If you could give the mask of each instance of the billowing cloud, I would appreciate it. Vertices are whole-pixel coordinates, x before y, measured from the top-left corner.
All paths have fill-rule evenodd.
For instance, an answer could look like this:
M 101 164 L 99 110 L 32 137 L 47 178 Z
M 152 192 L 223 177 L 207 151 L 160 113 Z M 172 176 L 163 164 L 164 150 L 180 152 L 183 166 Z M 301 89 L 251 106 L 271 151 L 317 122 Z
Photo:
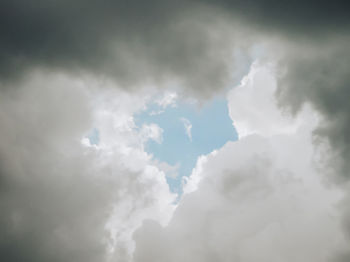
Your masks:
M 349 177 L 347 164 L 350 154 L 349 142 L 347 134 L 350 126 L 349 121 L 350 111 L 347 99 L 349 91 L 349 77 L 348 70 L 350 63 L 349 49 L 345 39 L 330 40 L 315 46 L 305 45 L 292 46 L 285 55 L 282 61 L 285 65 L 286 71 L 281 76 L 279 80 L 279 89 L 277 94 L 280 102 L 280 107 L 289 108 L 292 112 L 296 112 L 306 103 L 311 103 L 322 115 L 323 121 L 315 132 L 320 138 L 325 138 L 334 152 L 334 156 L 333 160 L 336 164 L 337 172 L 341 177 Z
M 189 180 L 186 192 L 169 225 L 164 228 L 148 220 L 135 234 L 136 244 L 135 261 L 230 261 L 235 260 L 244 262 L 265 261 L 338 261 L 340 254 L 346 254 L 349 246 L 341 223 L 342 211 L 336 207 L 343 195 L 343 191 L 327 186 L 317 169 L 319 160 L 315 156 L 312 131 L 319 122 L 317 114 L 308 108 L 304 108 L 297 118 L 299 124 L 297 128 L 284 132 L 283 125 L 289 126 L 288 121 L 277 121 L 273 132 L 261 133 L 263 125 L 256 124 L 256 117 L 248 110 L 241 113 L 245 123 L 252 127 L 256 126 L 257 134 L 244 137 L 240 141 L 227 143 L 223 148 L 198 160 L 197 166 Z M 247 91 L 243 88 L 262 89 L 251 94 L 253 102 L 255 96 L 264 98 L 257 104 L 250 103 L 251 110 L 258 110 L 266 119 L 262 122 L 269 123 L 269 117 L 273 119 L 277 116 L 283 118 L 282 112 L 270 116 L 271 102 L 275 100 L 269 86 L 263 81 L 253 82 L 263 76 L 255 74 L 262 71 L 265 79 L 275 76 L 266 67 L 254 65 L 249 75 L 254 86 L 242 86 L 230 95 L 230 107 L 232 111 L 239 110 L 245 101 L 240 104 L 234 103 Z M 241 130 L 237 122 L 237 129 Z M 237 100 L 233 99 L 237 95 Z
M 340 216 L 334 206 L 339 199 L 339 194 L 324 187 L 310 165 L 311 150 L 306 153 L 302 139 L 292 139 L 286 135 L 273 139 L 267 139 L 257 136 L 246 137 L 239 142 L 230 142 L 214 156 L 209 156 L 208 161 L 204 164 L 202 178 L 198 190 L 185 196 L 176 211 L 169 225 L 164 228 L 151 221 L 145 222 L 143 226 L 135 235 L 137 246 L 135 256 L 135 261 L 229 261 L 236 260 L 244 262 L 263 261 L 327 261 L 335 255 L 337 251 L 347 247 L 339 221 Z
M 0 27 L 2 33 L 0 37 L 0 74 L 2 81 L 15 78 L 25 72 L 38 68 L 68 72 L 74 74 L 91 73 L 103 78 L 112 78 L 121 86 L 131 88 L 145 84 L 184 89 L 199 96 L 210 96 L 217 90 L 229 86 L 238 81 L 249 65 L 255 47 L 266 38 L 279 42 L 281 38 L 303 41 L 319 42 L 347 34 L 349 29 L 349 17 L 345 1 L 295 1 L 283 4 L 275 0 L 253 1 L 192 1 L 163 1 L 153 0 L 146 3 L 139 1 L 79 1 L 49 1 L 35 0 L 30 2 L 18 0 L 5 0 L 0 3 Z
M 118 91 L 115 96 L 101 94 L 94 99 L 101 99 L 96 109 L 91 94 L 84 82 L 59 75 L 46 75 L 38 74 L 26 80 L 23 85 L 14 89 L 4 89 L 1 93 L 0 113 L 1 129 L 0 134 L 2 138 L 0 143 L 1 165 L 0 173 L 1 185 L 0 244 L 1 248 L 0 260 L 9 261 L 107 261 L 110 257 L 122 262 L 129 257 L 132 250 L 131 233 L 147 216 L 165 223 L 171 214 L 174 196 L 169 192 L 164 173 L 150 163 L 148 155 L 143 151 L 142 138 L 132 126 L 132 120 L 127 117 L 129 108 L 120 106 L 118 99 L 133 99 Z M 88 146 L 81 143 L 84 134 L 93 127 L 98 128 L 100 135 L 99 145 Z M 102 115 L 95 121 L 95 115 Z
M 275 0 L 249 1 L 238 0 L 146 1 L 86 1 L 2 0 L 0 8 L 0 261 L 130 261 L 134 249 L 132 235 L 145 219 L 150 219 L 134 234 L 137 245 L 134 261 L 277 261 L 349 261 L 350 254 L 344 233 L 350 234 L 349 184 L 350 130 L 349 81 L 350 52 L 348 46 L 350 25 L 348 4 L 344 1 L 295 1 L 283 2 Z M 176 168 L 155 163 L 144 149 L 146 139 L 162 142 L 162 131 L 156 124 L 137 129 L 132 116 L 162 87 L 167 95 L 155 102 L 162 108 L 175 105 L 175 99 L 207 99 L 234 86 L 228 97 L 230 115 L 242 139 L 236 143 L 230 142 L 220 149 L 199 158 L 191 177 L 186 178 L 185 193 L 169 226 L 164 228 L 173 212 L 175 196 L 169 192 L 163 169 L 176 174 Z M 91 132 L 99 135 L 92 143 Z M 250 73 L 239 83 L 250 67 Z
M 102 78 L 113 78 L 121 87 L 132 88 L 143 85 L 172 86 L 178 89 L 189 88 L 191 93 L 195 92 L 207 96 L 213 93 L 212 88 L 229 86 L 234 74 L 240 77 L 238 72 L 244 72 L 241 66 L 245 61 L 247 40 L 239 36 L 242 30 L 225 23 L 223 17 L 210 15 L 205 5 L 194 2 L 153 1 L 145 3 L 138 1 L 89 1 L 37 1 L 29 2 L 15 1 L 2 1 L 1 6 L 1 37 L 0 52 L 1 56 L 0 73 L 3 80 L 14 78 L 37 67 L 52 70 L 57 70 L 77 74 L 90 73 Z M 231 49 L 235 46 L 241 50 L 235 53 Z M 230 70 L 233 65 L 236 70 Z M 197 87 L 202 91 L 196 92 Z
M 229 102 L 230 116 L 240 137 L 242 137 L 253 134 L 258 134 L 266 136 L 270 136 L 278 134 L 289 133 L 294 133 L 298 127 L 298 121 L 290 114 L 286 112 L 282 114 L 278 107 L 278 102 L 275 97 L 275 93 L 277 89 L 277 82 L 275 77 L 276 73 L 276 66 L 272 64 L 266 64 L 262 67 L 257 60 L 252 65 L 249 73 L 242 79 L 241 84 L 230 91 L 228 98 Z

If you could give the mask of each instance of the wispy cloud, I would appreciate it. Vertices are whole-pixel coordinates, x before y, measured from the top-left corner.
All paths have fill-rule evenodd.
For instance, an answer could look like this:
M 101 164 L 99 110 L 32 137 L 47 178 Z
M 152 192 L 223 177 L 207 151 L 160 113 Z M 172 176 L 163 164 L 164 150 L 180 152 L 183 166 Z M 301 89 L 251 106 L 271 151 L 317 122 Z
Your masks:
M 191 142 L 192 140 L 192 134 L 191 132 L 192 126 L 191 122 L 187 119 L 182 117 L 181 119 L 180 117 L 180 121 L 183 123 L 185 130 L 186 134 L 189 138 Z

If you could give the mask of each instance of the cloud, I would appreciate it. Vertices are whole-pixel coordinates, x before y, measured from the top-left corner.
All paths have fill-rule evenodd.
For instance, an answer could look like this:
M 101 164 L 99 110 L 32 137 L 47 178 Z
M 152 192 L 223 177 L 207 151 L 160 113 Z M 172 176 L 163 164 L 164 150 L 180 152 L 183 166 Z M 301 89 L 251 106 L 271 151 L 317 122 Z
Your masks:
M 346 36 L 345 39 L 330 40 L 320 44 L 310 46 L 309 44 L 294 46 L 290 47 L 284 55 L 282 59 L 282 65 L 286 65 L 286 72 L 280 76 L 278 95 L 280 106 L 286 108 L 295 113 L 306 103 L 311 103 L 317 111 L 321 113 L 323 120 L 314 133 L 332 148 L 334 165 L 338 179 L 349 177 L 347 164 L 350 154 L 348 136 L 350 110 L 346 98 L 349 91 L 348 85 L 349 79 L 348 74 L 348 70 L 350 63 L 350 58 L 347 46 L 345 42 Z
M 92 0 L 86 1 L 72 1 L 49 2 L 37 0 L 30 2 L 14 1 L 2 1 L 1 6 L 1 36 L 0 53 L 1 57 L 0 74 L 2 81 L 15 79 L 34 68 L 44 68 L 48 70 L 62 71 L 76 75 L 92 74 L 102 78 L 111 78 L 121 87 L 133 89 L 143 85 L 171 86 L 207 96 L 211 95 L 213 87 L 225 87 L 232 81 L 231 65 L 235 64 L 237 74 L 241 71 L 242 58 L 245 54 L 245 45 L 236 41 L 241 30 L 233 30 L 231 25 L 225 24 L 221 16 L 214 16 L 209 14 L 204 5 L 195 2 L 177 1 L 149 1 L 145 4 L 138 1 L 106 1 L 100 2 Z M 232 51 L 232 46 L 242 47 L 238 57 Z M 237 63 L 231 62 L 237 59 Z M 196 91 L 200 87 L 201 92 Z
M 342 209 L 335 208 L 344 194 L 341 190 L 327 186 L 316 169 L 318 161 L 315 157 L 312 131 L 317 123 L 316 113 L 306 107 L 298 116 L 299 127 L 289 132 L 284 132 L 283 124 L 289 125 L 288 121 L 279 121 L 272 133 L 248 135 L 236 142 L 228 142 L 225 146 L 209 155 L 200 157 L 194 170 L 184 190 L 185 194 L 168 226 L 160 227 L 156 222 L 145 221 L 142 227 L 136 231 L 134 237 L 136 241 L 135 261 L 227 261 L 238 260 L 243 262 L 266 261 L 331 261 L 348 250 L 348 243 L 341 224 Z M 270 86 L 263 81 L 258 81 L 250 88 L 263 90 L 251 93 L 253 102 L 255 96 L 264 98 L 257 104 L 250 104 L 251 107 L 266 115 L 270 112 L 273 99 L 267 99 L 261 96 L 273 96 L 273 92 L 269 92 Z M 262 65 L 255 65 L 249 74 L 260 70 L 267 78 L 274 76 Z M 242 111 L 241 119 L 246 119 L 248 124 L 255 123 L 256 117 L 248 111 Z M 233 103 L 237 100 L 229 100 L 231 110 L 240 110 L 241 104 Z M 236 90 L 245 93 L 246 86 Z
M 38 74 L 26 79 L 20 87 L 1 89 L 0 104 L 1 139 L 0 146 L 1 163 L 0 174 L 1 185 L 0 244 L 1 248 L 0 261 L 106 261 L 110 258 L 125 261 L 129 258 L 132 247 L 131 235 L 134 229 L 140 225 L 143 219 L 151 217 L 164 223 L 168 220 L 173 208 L 171 204 L 175 197 L 169 191 L 164 174 L 149 161 L 150 157 L 144 152 L 140 137 L 127 116 L 130 109 L 122 106 L 123 100 L 132 99 L 125 94 L 114 90 L 114 95 L 101 93 L 98 97 L 93 96 L 93 91 L 89 90 L 84 82 L 59 74 Z M 98 145 L 88 146 L 81 143 L 81 139 L 93 127 L 99 128 L 100 140 Z M 95 100 L 101 100 L 96 109 Z M 104 116 L 95 119 L 95 115 Z M 112 118 L 118 114 L 121 118 Z M 134 103 L 141 98 L 136 97 Z
M 182 117 L 181 119 L 180 117 L 180 119 L 184 126 L 186 134 L 190 140 L 191 142 L 192 140 L 192 134 L 191 132 L 192 126 L 191 122 L 187 119 Z
M 270 64 L 262 66 L 259 61 L 255 61 L 252 65 L 249 73 L 242 79 L 241 84 L 230 91 L 228 96 L 230 116 L 237 131 L 240 137 L 242 137 L 253 134 L 258 134 L 266 136 L 271 136 L 283 133 L 294 133 L 298 126 L 297 120 L 290 114 L 283 114 L 279 109 L 274 95 L 277 89 L 277 85 L 275 76 L 276 72 L 275 65 Z
M 163 109 L 164 109 L 168 107 L 176 107 L 176 101 L 178 97 L 178 95 L 177 94 L 173 92 L 171 92 L 164 94 L 162 97 L 156 100 L 156 104 L 157 104 Z
M 237 142 L 229 142 L 214 156 L 210 156 L 203 168 L 202 179 L 197 190 L 184 196 L 168 227 L 163 228 L 151 221 L 144 222 L 143 227 L 136 232 L 135 237 L 136 242 L 135 261 L 227 261 L 238 260 L 243 262 L 264 261 L 327 261 L 340 249 L 348 247 L 339 222 L 340 213 L 333 207 L 339 200 L 340 193 L 328 189 L 321 184 L 318 176 L 310 165 L 312 150 L 311 143 L 305 151 L 305 140 L 284 135 L 278 138 L 268 139 L 257 136 L 249 136 Z
M 158 126 L 159 125 L 154 124 L 150 124 L 148 125 L 144 124 L 141 128 L 141 134 L 144 138 L 144 141 L 151 139 L 160 144 L 162 143 L 163 138 L 162 133 L 163 135 L 163 129 Z
M 143 149 L 146 134 L 135 131 L 132 114 L 144 106 L 145 97 L 159 88 L 174 90 L 183 96 L 195 96 L 199 99 L 211 97 L 228 87 L 235 86 L 250 67 L 251 61 L 257 57 L 262 64 L 272 59 L 275 64 L 268 68 L 251 67 L 251 72 L 229 96 L 231 116 L 243 138 L 238 144 L 230 143 L 214 154 L 202 157 L 188 182 L 187 195 L 167 229 L 148 221 L 136 235 L 138 248 L 134 259 L 147 262 L 148 250 L 161 247 L 150 259 L 205 261 L 238 259 L 256 262 L 255 254 L 270 261 L 322 261 L 328 257 L 332 261 L 348 261 L 349 251 L 343 247 L 342 230 L 349 233 L 349 161 L 350 155 L 349 126 L 349 9 L 346 1 L 290 1 L 285 3 L 275 0 L 251 1 L 127 1 L 83 1 L 5 0 L 0 3 L 0 141 L 0 231 L 1 261 L 104 261 L 108 253 L 119 261 L 129 260 L 132 249 L 131 235 L 145 217 L 165 222 L 172 212 L 172 196 L 168 191 L 163 172 L 152 163 Z M 342 229 L 338 228 L 339 217 L 333 206 L 339 198 L 323 185 L 310 163 L 313 153 L 311 140 L 321 158 L 316 160 L 321 175 L 326 174 L 326 180 L 339 186 L 346 195 L 338 207 L 342 216 Z M 99 130 L 99 145 L 81 144 L 81 140 L 93 127 Z M 160 141 L 160 129 L 152 126 L 146 136 Z M 320 120 L 315 126 L 312 120 L 314 109 Z M 171 105 L 171 99 L 165 100 L 158 105 Z M 270 71 L 276 71 L 277 79 L 271 78 Z M 289 112 L 296 118 L 286 118 Z M 279 106 L 285 114 L 277 112 Z M 233 161 L 234 156 L 242 162 Z
M 236 84 L 246 72 L 252 59 L 255 47 L 265 41 L 279 41 L 283 39 L 302 41 L 318 42 L 343 35 L 349 31 L 349 18 L 345 1 L 295 1 L 283 4 L 276 0 L 250 1 L 185 1 L 153 0 L 146 3 L 138 1 L 115 1 L 107 0 L 102 2 L 93 0 L 55 1 L 34 0 L 29 3 L 18 0 L 6 0 L 1 2 L 0 27 L 2 33 L 0 37 L 0 71 L 1 81 L 16 79 L 26 73 L 38 68 L 50 71 L 61 71 L 75 75 L 92 74 L 103 79 L 112 78 L 118 86 L 135 90 L 142 86 L 173 87 L 195 96 L 208 98 L 220 90 Z
M 205 1 L 209 6 L 224 9 L 229 14 L 237 16 L 241 19 L 257 28 L 269 31 L 275 32 L 294 37 L 302 35 L 306 35 L 316 37 L 324 37 L 324 33 L 341 33 L 348 32 L 350 23 L 348 15 L 349 13 L 347 9 L 348 3 L 343 0 L 329 1 L 323 0 L 319 1 L 315 0 L 286 2 L 281 2 L 277 0 L 248 1 L 240 0 L 230 1 L 226 0 L 212 1 Z
M 312 42 L 300 43 L 293 43 L 286 45 L 281 53 L 280 67 L 284 69 L 279 77 L 277 95 L 280 107 L 284 110 L 297 114 L 305 104 L 311 104 L 320 114 L 321 121 L 314 131 L 314 141 L 321 159 L 320 168 L 323 174 L 327 174 L 328 180 L 338 185 L 349 195 L 349 174 L 350 142 L 348 138 L 350 113 L 349 106 L 347 99 L 349 92 L 349 72 L 350 58 L 346 42 L 348 41 L 348 34 L 345 35 L 331 38 L 319 43 Z M 347 203 L 340 206 L 344 217 L 342 218 L 344 230 L 349 235 L 349 226 L 348 195 L 343 201 Z M 341 253 L 333 261 L 345 261 L 348 257 L 348 253 Z

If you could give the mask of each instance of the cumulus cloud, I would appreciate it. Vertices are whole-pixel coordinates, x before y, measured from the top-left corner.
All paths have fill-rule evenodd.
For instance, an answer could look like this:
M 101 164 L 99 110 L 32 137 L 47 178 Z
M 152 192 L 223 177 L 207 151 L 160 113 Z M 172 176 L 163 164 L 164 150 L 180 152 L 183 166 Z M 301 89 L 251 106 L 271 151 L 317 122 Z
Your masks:
M 279 102 L 279 106 L 284 110 L 297 114 L 305 104 L 310 103 L 320 114 L 321 121 L 314 131 L 314 141 L 322 162 L 320 164 L 320 169 L 323 174 L 328 174 L 328 180 L 338 185 L 348 194 L 349 190 L 349 162 L 350 152 L 348 135 L 349 131 L 349 118 L 350 114 L 348 101 L 349 85 L 349 64 L 350 58 L 348 45 L 346 43 L 348 40 L 348 34 L 344 34 L 339 36 L 326 39 L 322 42 L 318 43 L 313 42 L 293 43 L 286 44 L 281 52 L 280 68 L 283 68 L 278 81 L 278 86 L 277 95 Z M 347 207 L 349 202 L 347 195 L 342 202 L 344 232 L 349 234 L 349 212 Z M 348 253 L 340 253 L 335 261 L 346 261 L 349 257 Z
M 249 135 L 236 142 L 229 142 L 221 149 L 207 156 L 200 157 L 196 167 L 188 181 L 188 188 L 169 225 L 163 228 L 153 221 L 144 222 L 143 227 L 136 232 L 135 237 L 137 244 L 134 261 L 230 261 L 235 260 L 244 262 L 263 261 L 334 261 L 345 258 L 348 251 L 348 243 L 341 224 L 342 211 L 336 207 L 345 192 L 326 185 L 317 169 L 318 160 L 315 156 L 312 131 L 318 123 L 317 113 L 306 107 L 298 116 L 299 127 L 284 133 L 283 124 L 289 125 L 288 121 L 278 121 L 273 133 Z M 256 95 L 260 103 L 249 105 L 268 117 L 262 125 L 258 123 L 255 127 L 259 132 L 269 121 L 269 113 L 271 109 L 271 101 L 275 101 L 274 93 L 269 91 L 272 88 L 263 81 L 258 81 L 250 86 L 242 86 L 234 92 L 241 92 L 245 96 L 245 88 L 262 89 L 251 94 L 253 102 Z M 248 111 L 242 110 L 240 117 L 253 127 L 256 122 L 256 116 Z M 254 80 L 254 72 L 262 70 L 265 79 L 274 76 L 265 68 L 261 68 L 255 65 L 249 74 Z M 235 94 L 229 93 L 230 109 L 237 110 L 246 102 L 238 103 L 232 98 Z M 278 117 L 283 117 L 282 111 Z M 151 242 L 149 236 L 153 236 Z
M 136 261 L 265 261 L 348 261 L 350 255 L 343 232 L 350 234 L 349 187 L 350 130 L 349 85 L 349 9 L 346 1 L 288 1 L 267 0 L 257 1 L 226 0 L 160 1 L 85 1 L 3 0 L 0 4 L 0 225 L 0 261 L 130 261 L 133 250 L 132 234 L 145 218 L 151 218 L 158 222 L 147 222 L 135 235 L 137 247 L 134 257 Z M 242 139 L 208 155 L 200 157 L 192 175 L 185 182 L 185 195 L 168 227 L 163 228 L 172 213 L 174 196 L 168 192 L 164 171 L 176 173 L 176 168 L 154 163 L 144 149 L 144 143 L 148 138 L 161 142 L 161 129 L 154 125 L 138 129 L 132 117 L 160 87 L 171 91 L 156 102 L 162 108 L 175 105 L 175 90 L 182 97 L 199 99 L 208 98 L 232 86 L 237 86 L 228 95 L 230 115 Z M 93 130 L 98 130 L 99 142 L 95 144 L 83 140 Z M 338 188 L 327 188 L 321 178 L 332 184 Z M 239 84 L 241 76 L 251 71 Z M 249 66 L 256 57 L 260 61 Z
M 349 89 L 349 73 L 350 58 L 346 41 L 347 37 L 343 39 L 329 40 L 324 43 L 310 46 L 310 44 L 300 45 L 292 45 L 284 55 L 281 61 L 282 65 L 285 65 L 285 72 L 280 76 L 279 83 L 279 89 L 277 94 L 280 102 L 280 107 L 289 108 L 291 112 L 297 112 L 306 103 L 310 103 L 321 113 L 323 120 L 315 131 L 316 135 L 331 146 L 333 153 L 333 160 L 336 164 L 334 167 L 338 169 L 335 173 L 339 175 L 338 179 L 342 177 L 347 179 L 348 175 L 349 144 L 347 133 L 349 128 L 349 104 L 347 100 Z
M 0 143 L 1 165 L 0 173 L 1 185 L 0 244 L 1 248 L 0 259 L 6 261 L 107 261 L 110 257 L 122 261 L 128 259 L 132 250 L 131 234 L 146 216 L 166 223 L 172 211 L 171 203 L 175 197 L 169 192 L 164 173 L 150 163 L 149 158 L 144 151 L 136 130 L 129 128 L 132 123 L 128 117 L 113 119 L 116 114 L 127 115 L 128 108 L 122 108 L 112 110 L 108 100 L 96 109 L 90 92 L 83 82 L 60 75 L 47 75 L 37 74 L 28 79 L 20 86 L 14 89 L 4 88 L 1 93 L 0 113 L 1 129 L 0 134 L 2 138 Z M 101 136 L 99 145 L 87 146 L 81 143 L 81 137 L 93 127 L 99 128 Z M 94 114 L 104 114 L 105 118 L 100 117 L 96 122 Z M 117 95 L 113 104 L 120 106 Z M 113 131 L 113 136 L 108 136 L 108 131 Z M 133 162 L 129 161 L 132 154 Z
M 259 136 L 249 136 L 238 142 L 231 142 L 224 146 L 215 156 L 211 156 L 203 166 L 202 177 L 197 190 L 185 196 L 176 211 L 169 225 L 163 228 L 153 222 L 145 222 L 142 228 L 135 233 L 137 244 L 134 261 L 230 261 L 234 260 L 243 261 L 327 261 L 334 256 L 336 252 L 347 247 L 340 224 L 339 213 L 335 206 L 341 194 L 328 189 L 321 184 L 318 176 L 310 165 L 312 152 L 310 141 L 305 149 L 305 138 L 291 138 L 287 134 L 270 140 Z
M 240 137 L 242 137 L 253 134 L 258 134 L 266 136 L 270 136 L 283 133 L 294 133 L 298 126 L 297 119 L 294 119 L 292 115 L 287 113 L 283 114 L 278 108 L 277 101 L 274 95 L 277 89 L 277 85 L 275 76 L 276 72 L 275 65 L 272 64 L 261 66 L 257 60 L 252 65 L 249 73 L 242 79 L 241 84 L 230 91 L 228 96 L 230 116 L 237 131 Z

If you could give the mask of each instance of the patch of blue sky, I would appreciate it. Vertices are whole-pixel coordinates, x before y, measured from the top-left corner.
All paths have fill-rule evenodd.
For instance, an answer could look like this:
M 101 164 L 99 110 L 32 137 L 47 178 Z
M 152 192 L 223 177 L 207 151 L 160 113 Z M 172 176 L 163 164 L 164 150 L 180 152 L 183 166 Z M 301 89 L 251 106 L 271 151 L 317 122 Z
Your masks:
M 100 140 L 99 136 L 99 132 L 97 128 L 93 128 L 89 133 L 87 136 L 87 138 L 88 138 L 91 145 L 98 145 Z
M 145 147 L 147 152 L 152 154 L 155 159 L 173 165 L 178 165 L 178 176 L 175 178 L 168 176 L 167 181 L 172 192 L 182 194 L 182 186 L 181 182 L 183 176 L 189 176 L 195 166 L 198 156 L 212 152 L 213 150 L 221 148 L 226 142 L 237 140 L 238 136 L 236 131 L 229 116 L 228 107 L 226 99 L 222 97 L 217 97 L 200 107 L 194 104 L 179 101 L 176 107 L 172 107 L 162 108 L 156 103 L 148 105 L 147 109 L 135 115 L 135 123 L 139 128 L 144 124 L 148 124 L 155 123 L 163 129 L 163 140 L 160 144 L 152 140 L 148 140 Z M 189 124 L 191 126 L 189 135 L 188 129 Z M 162 112 L 157 114 L 156 112 Z

